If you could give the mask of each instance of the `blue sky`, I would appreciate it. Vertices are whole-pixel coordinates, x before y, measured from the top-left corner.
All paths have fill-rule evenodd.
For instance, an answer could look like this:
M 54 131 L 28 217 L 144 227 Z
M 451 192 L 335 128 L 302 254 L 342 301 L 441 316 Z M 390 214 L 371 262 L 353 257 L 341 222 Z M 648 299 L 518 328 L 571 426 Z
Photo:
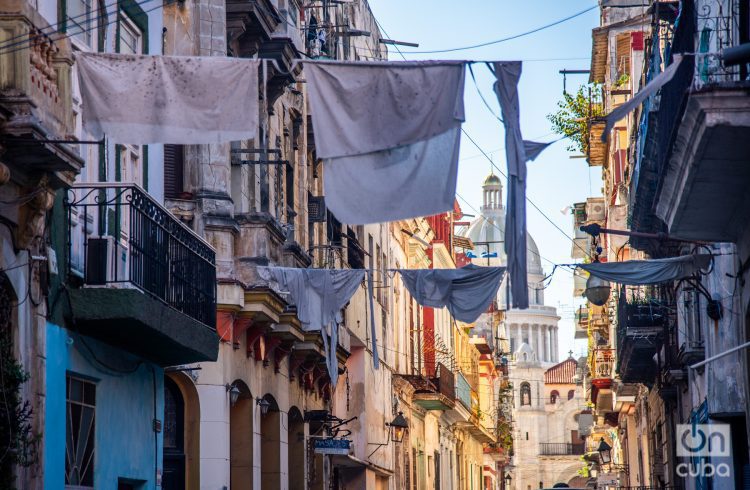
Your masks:
M 563 81 L 560 69 L 588 69 L 590 64 L 591 30 L 598 25 L 598 9 L 592 10 L 572 20 L 522 38 L 490 46 L 463 51 L 437 54 L 417 54 L 408 52 L 466 46 L 511 36 L 551 23 L 595 5 L 597 0 L 526 0 L 522 2 L 499 0 L 428 1 L 424 0 L 369 0 L 374 14 L 391 39 L 420 43 L 420 48 L 399 47 L 408 59 L 524 60 L 523 71 L 519 87 L 522 131 L 525 139 L 549 141 L 556 138 L 545 115 L 553 112 L 562 96 Z M 552 146 L 528 166 L 527 194 L 569 237 L 572 233 L 571 216 L 560 211 L 571 204 L 601 193 L 601 174 L 598 168 L 590 169 L 584 159 L 571 159 L 564 140 Z M 466 121 L 464 128 L 493 158 L 496 165 L 505 171 L 506 166 L 503 148 L 504 136 L 502 126 L 482 102 L 467 71 L 465 99 Z M 481 204 L 481 183 L 490 171 L 490 164 L 464 136 L 462 142 L 458 186 L 459 202 L 466 213 L 475 214 Z M 585 351 L 585 341 L 573 341 L 572 310 L 576 301 L 572 296 L 572 275 L 559 268 L 545 294 L 546 304 L 558 307 L 561 319 L 559 336 L 561 356 L 573 348 L 578 355 Z M 570 263 L 571 242 L 530 205 L 527 210 L 529 231 L 538 245 L 542 256 L 553 263 Z M 476 64 L 474 70 L 479 88 L 497 115 L 499 110 L 492 88 L 493 78 L 484 65 Z M 586 75 L 568 76 L 568 90 L 572 91 L 587 81 Z M 389 47 L 391 60 L 401 59 L 394 47 Z M 553 269 L 549 261 L 542 260 L 547 274 Z

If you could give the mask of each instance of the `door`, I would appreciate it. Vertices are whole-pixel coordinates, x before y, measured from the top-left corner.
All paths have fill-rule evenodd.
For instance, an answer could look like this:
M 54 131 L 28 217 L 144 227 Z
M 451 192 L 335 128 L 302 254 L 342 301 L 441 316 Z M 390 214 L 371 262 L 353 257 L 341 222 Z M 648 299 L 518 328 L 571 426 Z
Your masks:
M 185 490 L 185 463 L 184 440 L 184 421 L 185 407 L 181 391 L 174 381 L 165 376 L 164 383 L 164 413 L 163 436 L 163 463 L 162 490 Z

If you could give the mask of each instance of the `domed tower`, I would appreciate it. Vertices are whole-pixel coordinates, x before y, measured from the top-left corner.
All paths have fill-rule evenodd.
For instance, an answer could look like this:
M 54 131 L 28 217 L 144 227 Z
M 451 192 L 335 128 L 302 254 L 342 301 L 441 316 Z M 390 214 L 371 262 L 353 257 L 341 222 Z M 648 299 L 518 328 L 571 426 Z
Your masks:
M 502 185 L 499 177 L 492 173 L 484 180 L 483 187 L 483 204 L 481 210 L 484 215 L 487 210 L 503 210 L 502 197 Z
M 529 309 L 525 310 L 510 309 L 506 314 L 506 320 L 499 335 L 510 340 L 510 350 L 514 353 L 524 342 L 533 350 L 536 360 L 541 363 L 557 363 L 558 355 L 557 323 L 559 318 L 554 307 L 544 306 L 544 272 L 538 247 L 532 236 L 527 234 L 527 269 L 529 289 Z M 503 203 L 501 179 L 493 173 L 485 178 L 482 185 L 482 204 L 480 214 L 473 219 L 465 234 L 475 245 L 473 263 L 480 266 L 506 266 L 507 260 L 504 249 L 505 231 L 505 211 Z M 498 291 L 497 300 L 498 306 L 503 309 L 510 302 L 505 298 L 508 292 L 507 275 Z

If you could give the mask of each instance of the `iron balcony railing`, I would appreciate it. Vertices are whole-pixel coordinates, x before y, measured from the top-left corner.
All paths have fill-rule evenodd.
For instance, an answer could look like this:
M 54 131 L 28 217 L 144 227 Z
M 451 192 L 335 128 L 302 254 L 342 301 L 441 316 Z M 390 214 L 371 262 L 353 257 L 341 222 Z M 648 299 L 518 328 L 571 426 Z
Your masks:
M 611 378 L 614 372 L 613 370 L 615 361 L 615 350 L 610 348 L 598 348 L 594 350 L 593 359 L 593 367 L 592 378 L 597 379 L 602 379 Z
M 68 273 L 82 277 L 84 284 L 90 286 L 135 287 L 209 327 L 215 329 L 216 313 L 216 280 L 215 251 L 205 241 L 177 219 L 136 184 L 81 184 L 69 189 L 65 199 L 68 224 L 67 233 Z
M 585 443 L 540 443 L 539 454 L 543 456 L 572 455 L 583 455 L 585 452 Z

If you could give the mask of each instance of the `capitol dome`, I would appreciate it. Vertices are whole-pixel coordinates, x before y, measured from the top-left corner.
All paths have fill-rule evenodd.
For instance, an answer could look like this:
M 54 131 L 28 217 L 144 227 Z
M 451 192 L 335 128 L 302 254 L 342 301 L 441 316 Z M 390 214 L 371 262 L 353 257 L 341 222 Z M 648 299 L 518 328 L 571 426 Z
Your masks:
M 472 261 L 477 265 L 488 266 L 488 260 L 481 255 L 487 252 L 498 255 L 489 259 L 489 265 L 498 266 L 507 264 L 504 250 L 505 224 L 505 211 L 502 201 L 502 185 L 499 177 L 492 173 L 484 179 L 483 187 L 483 204 L 480 209 L 481 215 L 476 217 L 471 223 L 465 234 L 475 245 L 474 254 L 478 257 Z M 527 234 L 527 267 L 529 276 L 544 275 L 538 248 L 532 236 Z

